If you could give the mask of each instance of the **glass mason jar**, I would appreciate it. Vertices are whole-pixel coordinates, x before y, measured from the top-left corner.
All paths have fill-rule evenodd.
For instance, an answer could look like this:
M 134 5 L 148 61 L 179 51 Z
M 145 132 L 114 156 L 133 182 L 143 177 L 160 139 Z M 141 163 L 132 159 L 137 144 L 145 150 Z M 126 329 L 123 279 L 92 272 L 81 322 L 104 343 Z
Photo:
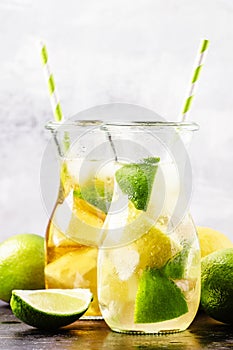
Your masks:
M 52 132 L 58 156 L 60 179 L 60 184 L 57 199 L 48 224 L 46 234 L 46 251 L 45 284 L 46 288 L 89 288 L 93 294 L 93 301 L 85 314 L 88 317 L 97 317 L 101 316 L 97 295 L 97 247 L 85 237 L 87 232 L 94 230 L 98 230 L 103 224 L 106 214 L 102 211 L 91 204 L 82 197 L 79 184 L 90 180 L 90 191 L 94 191 L 95 185 L 95 181 L 92 182 L 91 178 L 99 161 L 96 159 L 90 161 L 87 159 L 86 163 L 89 168 L 84 179 L 79 173 L 84 159 L 87 152 L 98 142 L 98 138 L 92 138 L 92 133 L 85 139 L 85 134 L 102 124 L 98 121 L 71 121 L 64 124 L 49 122 L 45 127 Z M 83 135 L 84 141 L 79 143 L 79 138 Z M 75 236 L 81 235 L 80 239 Z
M 198 309 L 200 297 L 200 250 L 195 228 L 189 212 L 189 204 L 192 188 L 192 173 L 186 146 L 191 140 L 193 132 L 199 128 L 193 123 L 145 122 L 106 122 L 90 120 L 82 121 L 67 121 L 62 125 L 52 122 L 46 126 L 52 133 L 58 150 L 60 162 L 60 185 L 58 197 L 48 225 L 46 238 L 47 260 L 45 271 L 47 288 L 90 288 L 95 299 L 86 315 L 99 316 L 100 312 L 111 329 L 121 332 L 154 333 L 176 332 L 186 329 L 192 321 Z
M 192 188 L 192 173 L 186 146 L 190 143 L 193 131 L 198 129 L 197 125 L 192 123 L 146 122 L 137 123 L 113 124 L 107 126 L 112 141 L 116 146 L 116 153 L 119 159 L 115 166 L 113 203 L 115 198 L 122 197 L 120 206 L 111 207 L 104 222 L 105 232 L 105 240 L 99 249 L 98 260 L 98 295 L 100 308 L 104 319 L 111 329 L 119 332 L 142 333 L 154 333 L 161 334 L 185 330 L 193 320 L 198 309 L 200 298 L 200 254 L 198 238 L 194 224 L 189 212 L 189 204 Z M 125 143 L 126 148 L 121 149 L 119 144 Z

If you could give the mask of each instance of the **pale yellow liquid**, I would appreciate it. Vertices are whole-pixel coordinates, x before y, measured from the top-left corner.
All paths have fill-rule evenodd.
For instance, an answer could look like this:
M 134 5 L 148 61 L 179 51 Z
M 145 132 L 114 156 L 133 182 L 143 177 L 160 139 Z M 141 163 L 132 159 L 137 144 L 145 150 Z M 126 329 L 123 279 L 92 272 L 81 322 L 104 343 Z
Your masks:
M 51 223 L 48 228 L 47 235 L 50 238 L 47 241 L 47 261 L 45 271 L 45 278 L 46 288 L 59 288 L 63 289 L 70 288 L 89 288 L 93 294 L 93 301 L 87 312 L 84 314 L 87 316 L 99 316 L 100 312 L 98 304 L 97 293 L 97 274 L 96 270 L 97 258 L 97 248 L 77 244 L 67 238 L 60 232 L 58 233 Z M 58 237 L 60 241 L 57 240 Z
M 108 249 L 100 249 L 99 254 L 98 285 L 98 294 L 101 312 L 107 324 L 114 330 L 120 332 L 151 333 L 155 333 L 159 334 L 176 332 L 184 330 L 188 327 L 193 320 L 198 309 L 200 297 L 200 254 L 195 229 L 190 218 L 187 216 L 176 231 L 169 234 L 168 239 L 172 239 L 173 247 L 171 245 L 171 255 L 169 251 L 168 241 L 161 240 L 156 232 L 152 232 L 148 237 L 147 233 L 134 242 L 123 247 Z M 135 314 L 135 302 L 140 279 L 144 270 L 153 266 L 160 269 L 166 260 L 166 256 L 169 257 L 182 247 L 180 243 L 186 236 L 191 245 L 189 255 L 185 269 L 185 276 L 180 280 L 174 281 L 181 291 L 185 298 L 189 311 L 177 318 L 161 322 L 151 323 L 135 323 L 134 312 Z M 166 233 L 166 226 L 163 226 L 164 217 L 158 228 Z M 151 310 L 151 312 L 156 312 L 156 310 Z
M 62 232 L 60 228 L 55 223 L 55 219 L 56 215 L 62 215 L 62 208 L 65 198 L 69 195 L 73 196 L 73 191 L 78 188 L 77 180 L 72 178 L 67 171 L 65 162 L 61 171 L 61 186 L 59 196 L 47 228 L 46 239 L 46 256 L 45 279 L 46 288 L 89 288 L 93 294 L 93 301 L 84 316 L 101 316 L 98 304 L 97 291 L 97 248 L 75 242 L 67 237 L 66 232 Z M 78 223 L 83 222 L 92 226 L 90 227 L 102 227 L 105 218 L 105 214 L 81 199 L 77 198 L 73 198 L 72 209 L 73 218 L 71 218 L 69 226 L 72 228 L 72 232 L 79 232 L 79 227 Z M 80 221 L 75 220 L 76 216 Z
M 177 332 L 187 329 L 194 318 L 199 306 L 200 296 L 200 256 L 199 243 L 194 224 L 189 214 L 184 215 L 176 225 L 171 217 L 179 195 L 179 182 L 175 172 L 176 167 L 171 163 L 164 163 L 160 166 L 164 176 L 166 185 L 166 195 L 163 207 L 155 223 L 148 230 L 147 223 L 149 219 L 149 210 L 143 213 L 139 211 L 129 202 L 127 219 L 124 223 L 123 233 L 128 237 L 132 237 L 132 227 L 129 223 L 136 222 L 138 227 L 142 229 L 142 235 L 122 246 L 101 248 L 98 255 L 98 295 L 101 312 L 107 324 L 114 330 L 119 332 L 152 333 L 159 334 Z M 175 318 L 153 323 L 137 323 L 135 316 L 137 297 L 141 279 L 144 272 L 150 269 L 161 271 L 168 261 L 173 258 L 188 245 L 187 259 L 182 262 L 183 267 L 182 278 L 174 280 L 168 275 L 169 279 L 179 288 L 186 302 L 188 311 Z M 158 194 L 163 187 L 157 172 L 151 195 L 151 211 L 156 212 Z M 163 296 L 169 299 L 170 297 L 165 288 Z M 147 312 L 156 314 L 157 310 L 152 308 Z M 143 314 L 145 310 L 141 309 L 139 314 Z M 150 289 L 144 297 L 149 296 Z M 134 224 L 133 229 L 135 233 L 136 226 Z M 105 222 L 108 223 L 108 215 Z M 149 300 L 153 299 L 153 293 Z M 119 214 L 119 222 L 121 218 Z
M 170 248 L 164 240 L 160 241 L 157 230 L 148 236 L 148 231 L 144 230 L 138 239 L 121 247 L 100 249 L 98 254 L 97 248 L 79 243 L 68 238 L 69 234 L 73 237 L 80 237 L 84 234 L 79 224 L 83 222 L 87 224 L 92 228 L 102 228 L 105 224 L 106 230 L 106 241 L 111 243 L 111 234 L 108 238 L 108 228 L 106 215 L 100 210 L 81 199 L 73 197 L 73 192 L 79 187 L 78 182 L 66 168 L 65 162 L 61 172 L 61 190 L 55 208 L 48 226 L 46 239 L 47 259 L 45 271 L 46 283 L 46 288 L 90 288 L 95 298 L 85 316 L 100 316 L 100 310 L 108 325 L 114 330 L 122 332 L 157 333 L 177 332 L 186 329 L 192 321 L 198 308 L 200 297 L 200 256 L 198 242 L 195 229 L 191 219 L 188 214 L 177 228 L 167 234 L 167 227 L 168 217 L 166 217 L 166 210 L 171 210 L 175 201 L 176 184 L 172 186 L 163 212 L 157 223 L 160 231 L 168 235 L 168 241 L 173 243 Z M 144 269 L 155 264 L 157 268 L 161 268 L 165 262 L 166 258 L 170 258 L 182 248 L 182 243 L 184 239 L 190 244 L 190 255 L 187 263 L 185 277 L 180 280 L 174 281 L 181 290 L 187 303 L 188 312 L 177 318 L 163 322 L 138 324 L 134 322 L 135 301 L 141 275 Z M 62 230 L 55 225 L 55 217 L 69 196 L 72 201 L 72 216 L 66 230 Z M 129 202 L 129 208 L 128 217 L 123 225 L 125 235 L 132 235 L 135 226 L 127 233 L 127 222 L 132 221 L 142 214 L 135 210 L 133 204 Z M 99 255 L 98 278 L 98 298 L 97 295 L 97 255 Z M 144 221 L 137 221 L 137 226 L 145 225 Z M 118 220 L 123 222 L 120 212 Z M 112 176 L 111 172 L 108 178 L 107 183 Z M 99 310 L 98 301 L 100 306 Z

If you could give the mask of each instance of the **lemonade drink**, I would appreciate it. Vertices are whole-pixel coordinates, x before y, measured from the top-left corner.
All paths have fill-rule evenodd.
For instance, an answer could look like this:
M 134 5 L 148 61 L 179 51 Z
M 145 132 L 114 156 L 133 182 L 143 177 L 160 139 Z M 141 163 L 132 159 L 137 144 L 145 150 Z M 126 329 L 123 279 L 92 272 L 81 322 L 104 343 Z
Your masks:
M 113 330 L 123 332 L 156 333 L 164 333 L 183 331 L 190 325 L 198 309 L 200 294 L 200 281 L 199 254 L 198 245 L 196 241 L 189 246 L 189 251 L 182 245 L 176 245 L 172 238 L 175 234 L 167 235 L 162 232 L 166 230 L 166 216 L 161 221 L 160 228 L 154 227 L 141 238 L 131 244 L 120 248 L 100 250 L 99 263 L 102 267 L 99 271 L 99 303 L 104 319 Z M 179 227 L 179 233 L 186 234 L 187 227 L 191 225 L 186 217 L 187 222 Z M 180 262 L 183 266 L 176 267 Z M 182 250 L 185 258 L 182 257 Z
M 79 181 L 77 175 L 79 171 L 81 160 L 74 160 L 70 161 L 64 161 L 61 166 L 60 183 L 60 190 L 56 205 L 48 225 L 46 236 L 46 261 L 45 274 L 46 288 L 89 288 L 93 294 L 93 301 L 85 315 L 88 316 L 99 316 L 100 312 L 98 304 L 97 293 L 97 248 L 87 244 L 78 243 L 78 239 L 75 241 L 69 238 L 69 235 L 75 236 L 82 235 L 88 236 L 89 231 L 101 228 L 104 222 L 106 215 L 106 207 L 101 206 L 106 190 L 110 196 L 111 189 L 111 182 L 107 181 L 107 186 L 103 186 L 104 184 L 103 179 L 92 178 L 91 174 L 87 174 L 87 180 L 83 188 L 88 190 L 87 195 L 89 202 L 81 197 Z M 103 192 L 98 192 L 100 209 L 93 204 L 96 199 L 95 189 Z M 65 215 L 69 216 L 63 220 Z M 87 229 L 87 233 L 82 231 Z
M 195 316 L 200 301 L 200 252 L 195 228 L 187 209 L 190 193 L 185 189 L 190 187 L 184 174 L 188 168 L 187 155 L 180 134 L 185 137 L 198 128 L 193 124 L 153 122 L 97 123 L 79 121 L 62 126 L 56 131 L 57 126 L 51 123 L 48 128 L 52 130 L 58 148 L 63 147 L 64 135 L 68 133 L 70 141 L 68 152 L 58 150 L 61 157 L 61 183 L 58 199 L 47 229 L 47 265 L 45 271 L 47 288 L 58 288 L 89 287 L 94 295 L 94 302 L 88 314 L 99 315 L 98 302 L 102 314 L 108 325 L 114 330 L 122 332 L 156 333 L 173 332 L 187 328 Z M 96 293 L 98 283 L 98 299 Z M 98 276 L 97 284 L 96 271 Z
M 132 199 L 128 203 L 128 215 L 123 228 L 124 235 L 129 237 L 128 244 L 121 245 L 122 242 L 120 238 L 117 246 L 110 246 L 111 232 L 109 234 L 108 246 L 99 249 L 98 274 L 98 294 L 101 312 L 106 322 L 113 330 L 121 332 L 152 333 L 164 333 L 181 331 L 187 328 L 192 321 L 198 309 L 200 297 L 200 256 L 199 245 L 194 225 L 189 214 L 185 215 L 177 226 L 171 216 L 179 196 L 179 182 L 175 175 L 175 165 L 170 163 L 158 163 L 157 170 L 151 191 L 149 205 L 145 208 L 138 209 L 138 202 L 131 196 L 131 192 L 144 187 L 141 177 L 131 163 L 131 170 L 125 165 L 115 173 L 119 184 L 123 189 L 128 189 L 128 197 Z M 156 204 L 161 199 L 158 190 L 162 185 L 162 179 L 158 173 L 162 172 L 166 191 L 162 207 L 154 224 L 150 214 L 156 212 Z M 141 232 L 136 239 L 131 239 L 135 225 L 141 226 Z M 111 222 L 107 215 L 105 227 L 112 229 Z M 125 166 L 127 171 L 121 171 Z M 141 203 L 145 197 L 141 196 Z M 116 214 L 119 218 L 119 222 L 121 214 Z M 132 225 L 135 219 L 137 224 Z

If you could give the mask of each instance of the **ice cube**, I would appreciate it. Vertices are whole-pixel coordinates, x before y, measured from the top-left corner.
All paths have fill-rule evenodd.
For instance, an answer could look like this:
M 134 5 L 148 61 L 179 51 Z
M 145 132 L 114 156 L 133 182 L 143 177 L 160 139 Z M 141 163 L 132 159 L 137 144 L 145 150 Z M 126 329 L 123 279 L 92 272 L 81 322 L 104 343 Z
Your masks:
M 177 204 L 178 198 L 180 191 L 180 182 L 177 167 L 174 163 L 170 162 L 171 163 L 161 163 L 158 168 L 153 185 L 147 211 L 148 216 L 155 221 L 161 216 L 169 214 L 172 215 Z
M 135 269 L 139 262 L 139 253 L 135 250 L 131 249 L 128 247 L 123 247 L 112 252 L 112 261 L 115 268 L 118 276 L 120 280 L 124 281 L 129 279 L 132 275 L 134 273 Z

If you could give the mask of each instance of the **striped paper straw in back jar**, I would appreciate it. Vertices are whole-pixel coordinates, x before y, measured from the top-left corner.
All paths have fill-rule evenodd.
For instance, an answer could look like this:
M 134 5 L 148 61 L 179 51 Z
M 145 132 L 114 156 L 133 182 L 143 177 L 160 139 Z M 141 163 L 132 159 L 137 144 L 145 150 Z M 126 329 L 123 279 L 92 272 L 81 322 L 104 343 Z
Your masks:
M 201 42 L 200 49 L 198 53 L 197 60 L 197 62 L 194 68 L 192 76 L 190 88 L 189 88 L 187 97 L 184 104 L 182 111 L 182 121 L 185 121 L 186 118 L 191 106 L 193 100 L 196 87 L 199 80 L 201 71 L 203 66 L 204 60 L 205 57 L 208 49 L 209 44 L 209 40 L 205 39 L 204 38 Z
M 55 120 L 58 122 L 63 122 L 64 118 L 61 107 L 55 83 L 54 77 L 50 69 L 47 49 L 45 44 L 42 42 L 40 42 L 41 50 L 41 55 L 42 63 L 44 68 L 45 76 L 48 86 L 48 88 L 50 96 L 50 100 Z

